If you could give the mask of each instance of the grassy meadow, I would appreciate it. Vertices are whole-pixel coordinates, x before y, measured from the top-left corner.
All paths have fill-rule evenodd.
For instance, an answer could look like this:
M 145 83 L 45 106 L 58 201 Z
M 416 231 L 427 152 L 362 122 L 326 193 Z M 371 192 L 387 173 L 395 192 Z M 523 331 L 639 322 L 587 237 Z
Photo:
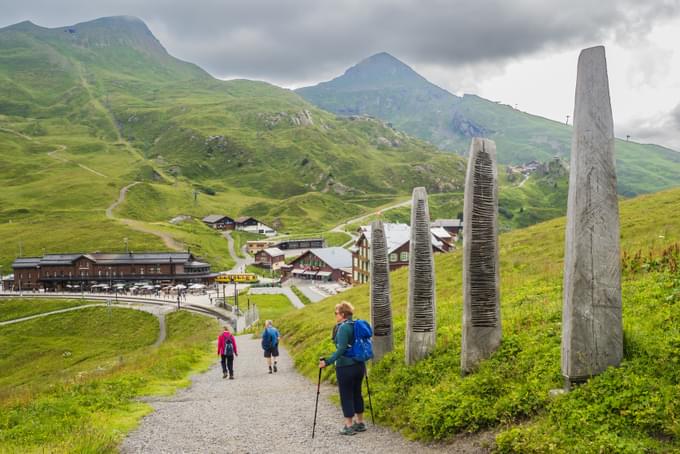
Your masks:
M 283 316 L 287 314 L 292 313 L 298 310 L 292 305 L 290 301 L 285 295 L 277 294 L 268 295 L 264 294 L 260 295 L 250 294 L 240 300 L 242 302 L 249 300 L 251 304 L 257 305 L 259 313 L 259 320 L 248 330 L 258 336 L 263 328 L 265 320 L 272 320 L 275 326 L 278 326 L 278 321 Z
M 0 301 L 0 322 L 39 314 L 72 307 L 80 306 L 88 303 L 79 299 L 67 300 L 55 300 L 42 298 L 28 299 L 21 298 L 11 299 L 6 299 L 2 298 Z
M 141 418 L 152 410 L 149 405 L 135 399 L 145 395 L 171 394 L 179 387 L 187 386 L 189 373 L 205 370 L 213 359 L 213 340 L 220 327 L 214 319 L 181 311 L 167 314 L 167 339 L 159 348 L 151 347 L 158 335 L 158 322 L 153 315 L 140 311 L 114 307 L 110 311 L 106 308 L 90 308 L 8 326 L 0 327 L 0 424 L 0 452 L 115 452 L 125 433 L 133 429 Z
M 666 452 L 680 450 L 680 427 L 678 420 L 680 397 L 680 370 L 677 344 L 680 334 L 677 321 L 680 317 L 680 281 L 678 273 L 680 226 L 671 215 L 680 207 L 680 190 L 670 190 L 621 202 L 623 275 L 624 357 L 621 367 L 610 369 L 569 394 L 550 399 L 549 390 L 563 386 L 560 368 L 560 343 L 562 308 L 562 277 L 565 219 L 561 218 L 502 235 L 500 240 L 501 302 L 503 341 L 499 350 L 474 373 L 462 379 L 460 372 L 462 301 L 461 252 L 435 256 L 437 316 L 437 345 L 432 355 L 411 367 L 404 366 L 404 337 L 407 290 L 407 269 L 391 272 L 395 350 L 370 368 L 371 388 L 377 421 L 416 439 L 450 441 L 458 434 L 494 431 L 498 450 L 505 452 L 573 452 L 575 445 L 578 452 Z M 368 285 L 360 286 L 284 317 L 278 325 L 299 369 L 311 378 L 316 376 L 318 357 L 333 351 L 329 335 L 334 324 L 333 305 L 345 299 L 356 305 L 358 318 L 369 318 Z M 323 378 L 334 382 L 334 371 L 326 370 Z

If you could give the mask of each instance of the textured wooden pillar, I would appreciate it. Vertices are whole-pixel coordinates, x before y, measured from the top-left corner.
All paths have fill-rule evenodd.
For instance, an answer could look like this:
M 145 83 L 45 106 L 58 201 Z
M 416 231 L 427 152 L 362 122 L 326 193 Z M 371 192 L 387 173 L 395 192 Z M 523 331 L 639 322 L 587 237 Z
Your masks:
M 405 357 L 406 364 L 412 364 L 426 356 L 435 348 L 436 335 L 435 279 L 428 202 L 426 190 L 422 187 L 413 189 L 411 217 L 411 228 L 409 260 L 409 284 Z
M 578 63 L 569 185 L 565 252 L 562 348 L 562 371 L 567 388 L 605 370 L 609 366 L 618 366 L 623 356 L 623 343 L 618 202 L 614 154 L 613 118 L 611 110 L 605 52 L 603 46 L 582 50 Z
M 374 360 L 378 361 L 386 354 L 393 350 L 393 333 L 391 299 L 387 247 L 385 230 L 382 221 L 373 221 L 371 225 L 370 266 L 370 298 L 371 320 L 374 331 L 373 346 Z
M 472 138 L 465 184 L 463 235 L 464 246 L 463 265 L 463 288 L 464 296 L 461 365 L 463 375 L 472 372 L 481 361 L 489 357 L 500 345 L 502 334 L 500 312 L 500 290 L 498 246 L 498 186 L 495 142 L 486 139 Z

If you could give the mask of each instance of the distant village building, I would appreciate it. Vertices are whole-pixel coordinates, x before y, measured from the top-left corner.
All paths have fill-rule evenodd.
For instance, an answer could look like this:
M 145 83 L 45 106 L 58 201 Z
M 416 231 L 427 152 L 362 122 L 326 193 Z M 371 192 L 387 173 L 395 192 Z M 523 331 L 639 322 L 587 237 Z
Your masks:
M 341 247 L 332 247 L 328 248 L 320 248 L 310 249 L 297 258 L 288 266 L 281 269 L 283 274 L 282 279 L 286 279 L 291 277 L 309 280 L 343 282 L 351 283 L 352 255 L 350 251 Z
M 248 240 L 246 243 L 246 248 L 248 253 L 252 255 L 267 248 L 275 246 L 278 242 L 271 240 Z
M 263 234 L 269 236 L 273 236 L 277 234 L 275 230 L 256 219 L 250 216 L 243 216 L 236 219 L 235 222 L 236 230 L 244 231 L 248 232 L 253 233 Z
M 282 250 L 300 249 L 304 249 L 325 248 L 325 240 L 322 238 L 309 238 L 305 239 L 290 239 L 281 241 L 275 246 Z
M 235 230 L 235 221 L 228 216 L 224 215 L 210 215 L 203 218 L 202 221 L 207 225 L 215 229 L 220 230 Z
M 447 230 L 441 227 L 432 227 L 430 230 L 434 238 L 438 239 L 442 244 L 442 248 L 444 252 L 448 252 L 455 249 L 455 243 L 457 240 L 457 236 L 448 232 Z
M 389 269 L 392 271 L 409 264 L 410 233 L 410 226 L 406 224 L 384 223 L 385 232 L 388 254 Z M 360 235 L 356 242 L 352 252 L 352 280 L 353 284 L 359 284 L 369 282 L 370 278 L 370 256 L 371 228 L 369 224 L 368 226 L 363 226 L 359 229 Z M 433 252 L 445 252 L 451 249 L 446 245 L 433 234 L 432 237 L 432 244 Z
M 284 252 L 277 248 L 271 247 L 272 248 L 267 248 L 260 251 L 255 254 L 255 260 L 254 264 L 263 268 L 268 268 L 274 270 L 280 269 L 281 265 L 285 264 L 285 256 Z
M 463 224 L 461 219 L 438 219 L 430 223 L 432 228 L 440 227 L 447 231 L 454 238 L 454 242 L 459 238 L 463 228 Z
M 14 278 L 12 274 L 6 275 L 1 275 L 0 273 L 0 290 L 10 290 L 13 288 Z
M 87 289 L 96 284 L 147 282 L 156 284 L 167 283 L 211 283 L 217 274 L 211 273 L 210 264 L 198 261 L 190 252 L 159 252 L 131 253 L 48 254 L 41 257 L 24 257 L 15 259 L 12 265 L 14 272 L 13 288 L 17 290 L 36 290 L 40 289 L 61 291 L 66 288 L 75 287 Z

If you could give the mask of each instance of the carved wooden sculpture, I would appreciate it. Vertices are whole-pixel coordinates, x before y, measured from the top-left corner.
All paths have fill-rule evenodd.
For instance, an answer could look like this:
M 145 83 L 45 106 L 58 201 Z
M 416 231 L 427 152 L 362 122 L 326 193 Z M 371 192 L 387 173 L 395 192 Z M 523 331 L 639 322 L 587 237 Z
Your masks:
M 461 368 L 463 375 L 472 372 L 479 362 L 489 357 L 499 347 L 502 335 L 500 313 L 500 295 L 498 245 L 498 189 L 495 142 L 486 139 L 474 138 L 471 145 L 465 184 L 463 232 L 464 249 L 463 264 L 463 290 L 464 294 Z
M 436 338 L 436 319 L 434 266 L 427 194 L 425 188 L 419 187 L 413 190 L 411 217 L 411 228 L 409 262 L 409 285 L 405 358 L 406 364 L 412 364 L 426 356 L 434 349 Z
M 373 221 L 371 225 L 370 268 L 370 298 L 371 320 L 374 331 L 373 346 L 374 360 L 378 360 L 393 349 L 393 330 L 388 255 L 385 231 L 382 221 Z
M 623 342 L 618 203 L 615 167 L 613 125 L 604 48 L 600 46 L 582 50 L 578 63 L 568 200 L 565 255 L 562 348 L 562 371 L 567 388 L 605 370 L 609 366 L 619 365 L 623 354 Z

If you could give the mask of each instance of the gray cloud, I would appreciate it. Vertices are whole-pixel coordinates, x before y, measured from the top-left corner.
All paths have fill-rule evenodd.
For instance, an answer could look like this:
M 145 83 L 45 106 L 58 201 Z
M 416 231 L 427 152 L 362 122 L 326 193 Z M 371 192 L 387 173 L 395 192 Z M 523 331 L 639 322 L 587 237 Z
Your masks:
M 520 0 L 510 2 L 501 0 L 478 1 L 422 0 L 249 0 L 240 1 L 216 0 L 173 1 L 92 0 L 30 0 L 15 2 L 0 0 L 2 26 L 28 19 L 43 26 L 61 26 L 109 15 L 134 15 L 144 20 L 172 55 L 198 64 L 217 77 L 243 77 L 267 80 L 284 85 L 326 78 L 340 73 L 347 67 L 376 52 L 387 51 L 411 64 L 434 65 L 442 68 L 494 62 L 499 63 L 547 50 L 595 44 L 609 36 L 632 41 L 647 33 L 656 19 L 674 16 L 680 11 L 680 0 L 661 0 L 650 2 L 631 0 L 582 0 L 560 1 Z
M 680 152 L 680 136 L 677 134 L 680 129 L 680 104 L 679 104 L 669 111 L 659 113 L 651 118 L 639 118 L 616 126 L 617 137 L 624 137 L 629 134 L 631 139 L 637 142 L 646 143 L 657 143 Z

